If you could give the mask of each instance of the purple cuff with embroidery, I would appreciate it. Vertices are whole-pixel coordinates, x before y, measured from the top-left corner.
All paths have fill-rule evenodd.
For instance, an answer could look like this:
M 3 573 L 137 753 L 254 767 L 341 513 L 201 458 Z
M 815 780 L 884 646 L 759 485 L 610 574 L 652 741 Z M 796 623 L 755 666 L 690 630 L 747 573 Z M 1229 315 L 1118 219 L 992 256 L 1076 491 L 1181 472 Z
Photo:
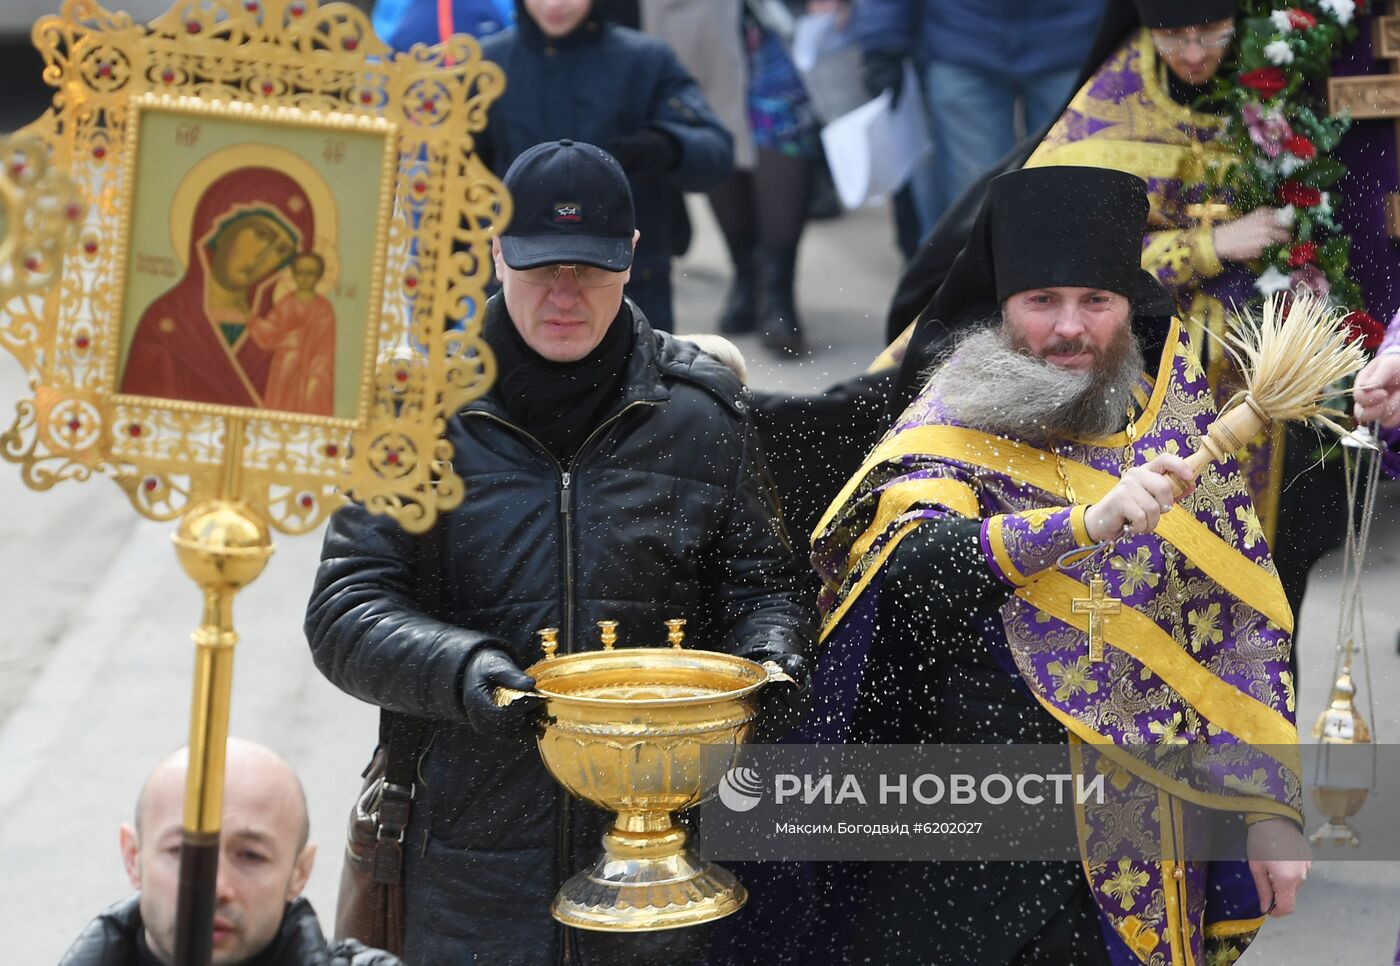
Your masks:
M 980 538 L 984 557 L 990 569 L 1003 582 L 1015 588 L 1025 585 L 1046 569 L 1053 568 L 1061 556 L 1078 548 L 1092 545 L 1084 523 L 1085 505 L 1077 505 L 1072 507 L 1044 508 L 992 516 L 983 521 Z

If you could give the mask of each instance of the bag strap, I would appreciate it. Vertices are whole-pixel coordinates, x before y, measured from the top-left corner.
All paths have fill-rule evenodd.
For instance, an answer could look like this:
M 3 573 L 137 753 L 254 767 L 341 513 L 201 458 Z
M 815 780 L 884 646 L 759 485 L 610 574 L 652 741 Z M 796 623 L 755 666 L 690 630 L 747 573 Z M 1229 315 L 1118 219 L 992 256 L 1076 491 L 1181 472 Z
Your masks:
M 427 720 L 383 709 L 380 718 L 380 742 L 385 751 L 385 772 L 380 784 L 376 816 L 376 840 L 372 857 L 371 875 L 375 882 L 393 885 L 401 880 L 404 837 L 411 815 L 413 801 L 415 797 L 417 759 L 429 726 Z
M 379 727 L 379 742 L 385 753 L 385 768 L 377 797 L 376 822 L 376 837 L 371 866 L 372 879 L 377 883 L 398 885 L 402 874 L 404 836 L 410 819 L 416 791 L 418 759 L 432 725 L 429 720 L 381 708 Z M 434 603 L 433 614 L 441 613 L 442 583 L 439 554 L 443 544 L 443 526 L 441 521 L 419 541 L 416 569 L 421 591 Z

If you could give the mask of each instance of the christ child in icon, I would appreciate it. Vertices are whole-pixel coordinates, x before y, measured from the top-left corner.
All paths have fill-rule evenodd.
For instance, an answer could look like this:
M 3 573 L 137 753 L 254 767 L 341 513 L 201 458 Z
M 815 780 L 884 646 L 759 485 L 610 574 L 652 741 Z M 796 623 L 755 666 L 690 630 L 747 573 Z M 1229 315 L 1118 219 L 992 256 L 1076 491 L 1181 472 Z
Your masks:
M 293 257 L 290 268 L 295 290 L 279 299 L 266 315 L 253 321 L 250 334 L 259 348 L 273 353 L 263 401 L 268 409 L 330 416 L 334 414 L 335 312 L 329 300 L 316 290 L 325 272 L 325 260 L 315 252 L 302 252 Z

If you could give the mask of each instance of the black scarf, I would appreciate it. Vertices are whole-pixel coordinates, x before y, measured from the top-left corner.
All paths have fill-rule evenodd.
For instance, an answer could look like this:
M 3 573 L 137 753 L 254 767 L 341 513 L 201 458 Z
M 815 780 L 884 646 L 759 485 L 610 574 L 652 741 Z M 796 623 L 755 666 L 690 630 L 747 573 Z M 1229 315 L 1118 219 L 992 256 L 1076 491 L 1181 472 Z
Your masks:
M 620 401 L 633 344 L 633 317 L 625 300 L 601 341 L 587 356 L 575 362 L 557 363 L 543 358 L 524 342 L 507 312 L 501 295 L 488 300 L 482 334 L 495 356 L 498 368 L 494 390 L 511 421 L 542 442 L 556 459 L 567 465 L 589 433 L 609 416 Z
M 132 966 L 162 966 L 161 962 L 151 950 L 147 942 L 144 927 L 138 923 L 136 938 L 135 958 Z

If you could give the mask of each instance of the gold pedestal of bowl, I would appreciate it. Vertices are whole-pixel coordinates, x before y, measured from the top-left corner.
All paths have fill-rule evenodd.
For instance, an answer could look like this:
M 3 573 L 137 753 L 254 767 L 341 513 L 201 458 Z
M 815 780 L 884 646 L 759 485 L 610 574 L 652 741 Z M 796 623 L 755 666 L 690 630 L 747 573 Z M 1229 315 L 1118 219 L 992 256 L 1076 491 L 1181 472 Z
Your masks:
M 629 932 L 678 928 L 715 920 L 741 909 L 748 893 L 729 871 L 698 858 L 687 846 L 687 831 L 675 821 L 675 814 L 715 794 L 720 777 L 732 766 L 757 714 L 759 689 L 773 681 L 792 681 L 775 663 L 761 664 L 727 654 L 675 648 L 608 649 L 546 658 L 527 669 L 545 703 L 546 720 L 538 744 L 547 770 L 569 792 L 617 815 L 602 839 L 604 854 L 593 867 L 567 880 L 551 905 L 551 915 L 564 924 L 582 929 Z M 716 757 L 715 746 L 727 749 Z

